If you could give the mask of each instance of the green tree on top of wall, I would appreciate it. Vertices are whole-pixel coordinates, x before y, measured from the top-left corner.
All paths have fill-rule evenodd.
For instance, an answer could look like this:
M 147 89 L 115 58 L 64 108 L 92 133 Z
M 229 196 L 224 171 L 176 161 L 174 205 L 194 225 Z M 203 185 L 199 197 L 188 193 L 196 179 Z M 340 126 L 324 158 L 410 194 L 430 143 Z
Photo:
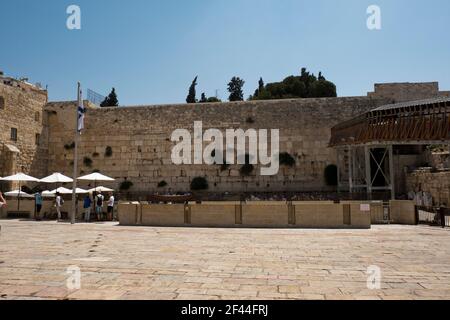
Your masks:
M 244 80 L 239 78 L 240 77 L 233 77 L 229 83 L 228 84 L 228 91 L 230 92 L 229 101 L 242 101 L 244 100 L 243 89 L 245 82 Z
M 249 100 L 265 100 L 278 99 L 301 98 L 337 97 L 335 84 L 326 79 L 320 71 L 317 78 L 313 73 L 308 72 L 306 68 L 302 68 L 299 76 L 290 76 L 279 82 L 269 83 L 265 85 L 262 78 L 259 80 L 258 87 L 255 91 L 254 95 L 250 96 Z
M 199 102 L 200 103 L 217 103 L 222 101 L 216 97 L 210 97 L 208 98 L 205 93 L 203 93 L 201 94 L 201 98 Z
M 104 100 L 100 105 L 102 107 L 115 107 L 119 106 L 119 103 L 116 92 L 115 93 L 115 88 L 112 88 L 112 90 L 110 93 Z
M 186 102 L 189 103 L 195 103 L 197 102 L 196 95 L 196 88 L 198 76 L 196 76 L 192 82 L 191 86 L 190 86 L 188 95 L 186 99 Z

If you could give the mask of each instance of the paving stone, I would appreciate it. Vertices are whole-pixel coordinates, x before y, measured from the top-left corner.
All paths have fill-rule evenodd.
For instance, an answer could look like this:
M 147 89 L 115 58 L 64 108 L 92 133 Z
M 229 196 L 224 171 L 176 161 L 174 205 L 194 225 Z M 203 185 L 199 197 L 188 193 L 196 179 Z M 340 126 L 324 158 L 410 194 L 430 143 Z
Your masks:
M 151 300 L 174 299 L 188 300 L 227 299 L 288 299 L 339 300 L 356 299 L 411 300 L 431 299 L 450 300 L 450 232 L 446 229 L 423 226 L 375 226 L 370 230 L 314 230 L 171 228 L 120 227 L 113 223 L 95 224 L 58 224 L 51 222 L 34 222 L 14 220 L 1 220 L 2 230 L 0 248 L 3 262 L 0 266 L 0 299 L 140 299 Z M 73 291 L 67 291 L 68 267 L 79 267 L 81 274 L 81 289 Z M 372 290 L 367 287 L 368 266 L 380 266 L 381 274 L 380 290 Z M 93 244 L 99 245 L 91 252 Z M 103 240 L 98 244 L 99 236 Z

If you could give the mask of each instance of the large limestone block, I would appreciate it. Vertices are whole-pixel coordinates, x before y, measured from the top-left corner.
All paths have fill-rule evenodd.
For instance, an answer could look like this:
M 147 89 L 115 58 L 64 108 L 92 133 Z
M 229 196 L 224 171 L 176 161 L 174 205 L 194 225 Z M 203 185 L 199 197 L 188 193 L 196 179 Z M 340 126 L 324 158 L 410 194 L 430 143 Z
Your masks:
M 244 226 L 249 227 L 289 227 L 289 221 L 288 206 L 286 202 L 272 202 L 256 201 L 254 202 L 248 202 L 247 204 L 243 204 L 242 209 L 242 221 Z
M 185 219 L 184 208 L 184 204 L 142 204 L 142 225 L 149 226 L 179 226 L 184 225 Z
M 390 203 L 390 217 L 392 222 L 398 224 L 415 225 L 416 223 L 415 203 L 412 201 L 392 200 Z
M 118 207 L 118 216 L 120 224 L 121 225 L 137 225 L 139 222 L 140 204 L 135 203 L 123 202 L 119 202 Z
M 314 228 L 341 228 L 345 226 L 350 227 L 349 225 L 344 225 L 344 218 L 343 205 L 339 204 L 321 203 L 311 203 L 307 204 L 295 204 L 295 219 L 297 227 Z
M 196 204 L 190 205 L 191 223 L 192 226 L 213 227 L 234 227 L 236 224 L 236 204 L 232 202 L 228 203 L 222 203 Z

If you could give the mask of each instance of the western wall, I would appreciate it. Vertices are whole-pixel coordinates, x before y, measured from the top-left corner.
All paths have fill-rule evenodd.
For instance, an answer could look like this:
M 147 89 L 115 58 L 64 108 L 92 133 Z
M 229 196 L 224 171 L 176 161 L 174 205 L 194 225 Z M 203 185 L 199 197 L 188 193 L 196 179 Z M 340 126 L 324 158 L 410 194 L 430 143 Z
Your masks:
M 336 151 L 328 146 L 331 128 L 338 123 L 385 104 L 407 100 L 408 95 L 412 95 L 412 100 L 449 94 L 438 90 L 438 83 L 400 84 L 377 84 L 374 91 L 366 96 L 332 98 L 296 99 L 223 103 L 189 104 L 100 108 L 86 101 L 87 110 L 84 130 L 80 138 L 79 149 L 79 175 L 99 171 L 116 179 L 114 187 L 118 187 L 125 180 L 132 182 L 131 192 L 185 192 L 190 190 L 190 183 L 194 177 L 206 177 L 210 192 L 233 192 L 248 191 L 255 192 L 278 191 L 328 191 L 323 174 L 327 165 L 336 164 Z M 6 102 L 0 110 L 0 141 L 1 177 L 19 170 L 40 177 L 58 171 L 71 177 L 73 170 L 73 147 L 76 110 L 76 102 L 47 102 L 47 92 L 28 86 L 13 86 L 0 82 L 0 94 Z M 187 129 L 193 133 L 194 121 L 203 121 L 203 129 L 216 128 L 223 132 L 227 129 L 280 129 L 280 152 L 288 152 L 297 161 L 293 167 L 281 166 L 278 174 L 274 176 L 260 176 L 258 165 L 249 176 L 242 176 L 239 171 L 241 165 L 232 165 L 226 168 L 219 165 L 173 165 L 170 152 L 176 143 L 170 140 L 172 132 L 177 129 Z M 18 130 L 18 141 L 11 141 L 10 130 L 14 125 Z M 157 187 L 163 181 L 168 184 L 164 187 Z M 12 146 L 17 148 L 18 153 L 10 151 Z M 16 157 L 13 161 L 8 158 L 12 153 Z M 39 144 L 35 142 L 37 133 L 40 138 Z M 37 113 L 41 113 L 38 120 Z

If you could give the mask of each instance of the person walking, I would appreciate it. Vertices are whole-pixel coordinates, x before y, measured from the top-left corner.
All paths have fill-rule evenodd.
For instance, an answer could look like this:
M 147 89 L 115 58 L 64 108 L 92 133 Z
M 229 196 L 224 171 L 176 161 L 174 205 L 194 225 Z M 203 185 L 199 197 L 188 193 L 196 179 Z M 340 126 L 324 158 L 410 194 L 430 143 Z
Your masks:
M 41 192 L 37 192 L 35 195 L 35 215 L 34 217 L 36 221 L 39 221 L 40 219 L 40 213 L 42 209 L 43 201 L 42 195 Z
M 100 193 L 102 192 L 98 192 L 98 193 L 95 198 L 95 204 L 97 217 L 98 221 L 101 221 L 102 216 L 103 212 L 103 208 L 104 196 Z
M 92 201 L 89 195 L 87 194 L 84 198 L 83 206 L 85 213 L 85 222 L 89 223 L 90 221 L 90 217 Z
M 63 204 L 63 200 L 59 192 L 57 192 L 56 195 L 55 201 L 55 205 L 57 213 L 57 220 L 60 221 L 61 219 L 61 208 Z
M 108 221 L 113 221 L 113 215 L 115 199 L 112 193 L 111 192 L 109 199 L 107 203 L 107 217 Z

